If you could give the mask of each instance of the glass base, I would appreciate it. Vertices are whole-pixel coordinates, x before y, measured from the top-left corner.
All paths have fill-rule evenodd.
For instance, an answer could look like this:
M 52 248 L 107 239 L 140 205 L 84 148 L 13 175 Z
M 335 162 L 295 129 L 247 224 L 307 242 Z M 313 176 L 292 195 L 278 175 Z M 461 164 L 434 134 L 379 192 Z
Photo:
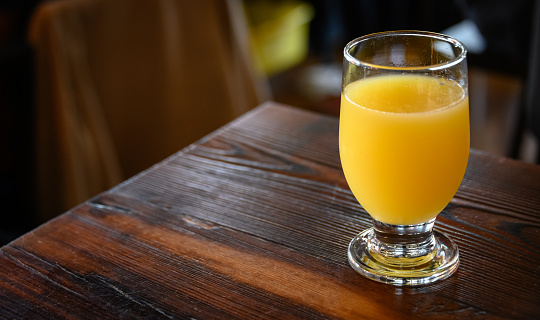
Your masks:
M 401 286 L 411 286 L 428 284 L 448 277 L 456 271 L 459 263 L 459 250 L 452 240 L 437 230 L 433 230 L 434 220 L 418 225 L 388 225 L 374 220 L 374 227 L 366 230 L 357 235 L 351 242 L 348 249 L 348 260 L 353 269 L 364 276 L 380 282 Z

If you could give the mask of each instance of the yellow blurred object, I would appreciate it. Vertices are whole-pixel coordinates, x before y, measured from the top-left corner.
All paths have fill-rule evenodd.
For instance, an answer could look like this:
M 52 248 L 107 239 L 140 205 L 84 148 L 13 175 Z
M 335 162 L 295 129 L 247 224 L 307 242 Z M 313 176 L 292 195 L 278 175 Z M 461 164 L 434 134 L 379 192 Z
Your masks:
M 288 69 L 302 61 L 307 56 L 309 41 L 309 23 L 312 19 L 314 15 L 314 9 L 306 2 L 296 1 L 251 0 L 253 1 L 245 1 L 245 5 L 246 13 L 250 26 L 254 59 L 260 63 L 258 71 L 267 75 L 272 75 Z

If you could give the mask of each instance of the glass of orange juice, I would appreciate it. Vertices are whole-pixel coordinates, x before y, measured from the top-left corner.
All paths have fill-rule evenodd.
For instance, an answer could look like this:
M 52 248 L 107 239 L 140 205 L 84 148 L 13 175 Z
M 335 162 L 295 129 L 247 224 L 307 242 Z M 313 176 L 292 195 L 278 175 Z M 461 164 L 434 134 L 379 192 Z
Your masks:
M 449 237 L 433 228 L 437 216 L 451 200 L 460 186 L 468 162 L 470 143 L 466 49 L 461 42 L 441 34 L 418 31 L 393 31 L 368 35 L 351 41 L 344 49 L 344 63 L 339 131 L 339 146 L 341 162 L 348 185 L 356 198 L 373 219 L 373 227 L 359 233 L 351 242 L 348 249 L 348 258 L 351 265 L 360 274 L 377 281 L 397 285 L 422 285 L 446 278 L 456 271 L 459 261 L 458 248 Z

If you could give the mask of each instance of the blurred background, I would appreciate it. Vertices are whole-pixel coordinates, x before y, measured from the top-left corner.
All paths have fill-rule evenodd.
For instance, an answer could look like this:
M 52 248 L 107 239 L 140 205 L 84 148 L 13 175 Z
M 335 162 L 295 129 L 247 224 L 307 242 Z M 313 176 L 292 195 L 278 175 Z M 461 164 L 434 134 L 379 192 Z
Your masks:
M 143 170 L 200 138 L 265 100 L 271 100 L 338 117 L 341 79 L 342 49 L 349 40 L 370 33 L 390 30 L 413 29 L 446 33 L 464 42 L 468 49 L 472 148 L 498 155 L 538 164 L 538 116 L 537 97 L 539 10 L 535 0 L 465 0 L 443 1 L 416 0 L 171 0 L 1 0 L 0 5 L 0 200 L 0 246 L 92 196 Z M 209 83 L 215 86 L 214 102 L 203 97 Z

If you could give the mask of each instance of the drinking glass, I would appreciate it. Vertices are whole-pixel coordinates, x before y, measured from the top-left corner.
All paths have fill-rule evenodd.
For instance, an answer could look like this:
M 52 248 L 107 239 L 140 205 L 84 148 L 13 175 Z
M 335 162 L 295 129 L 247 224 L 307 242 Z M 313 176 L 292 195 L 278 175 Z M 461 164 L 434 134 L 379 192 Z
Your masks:
M 348 185 L 356 198 L 373 219 L 373 226 L 357 235 L 351 242 L 348 249 L 348 258 L 351 265 L 360 274 L 377 281 L 397 285 L 422 285 L 446 278 L 456 271 L 459 261 L 458 248 L 449 237 L 433 228 L 436 217 L 452 199 L 461 184 L 468 162 L 470 141 L 466 48 L 459 41 L 441 34 L 418 31 L 394 31 L 367 35 L 354 40 L 345 46 L 339 131 L 339 146 L 341 162 Z

